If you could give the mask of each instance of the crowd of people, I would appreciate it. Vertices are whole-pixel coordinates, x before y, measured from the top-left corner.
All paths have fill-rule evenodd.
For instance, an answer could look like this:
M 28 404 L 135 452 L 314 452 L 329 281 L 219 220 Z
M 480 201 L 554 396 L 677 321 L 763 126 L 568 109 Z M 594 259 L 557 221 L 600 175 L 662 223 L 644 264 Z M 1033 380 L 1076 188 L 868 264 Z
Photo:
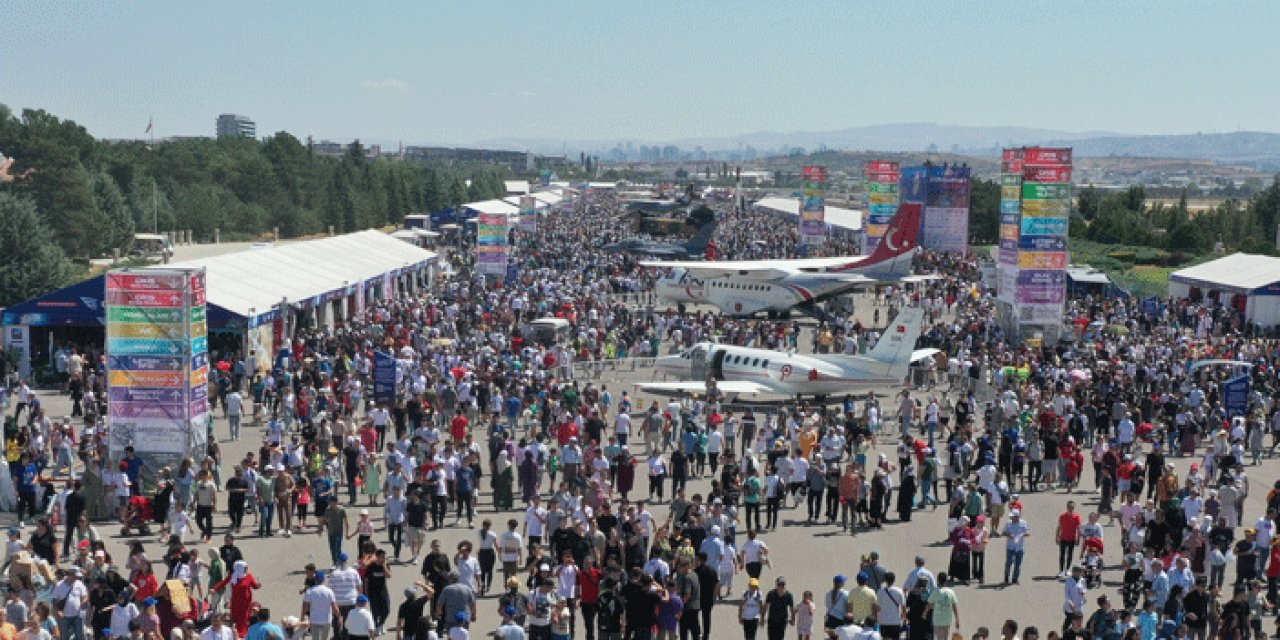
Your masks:
M 67 390 L 85 423 L 51 422 L 25 384 L 14 392 L 23 426 L 7 452 L 24 519 L 35 519 L 27 542 L 24 522 L 10 532 L 10 599 L 28 608 L 37 635 L 55 619 L 59 637 L 136 638 L 268 638 L 469 637 L 483 627 L 503 638 L 637 638 L 790 637 L 950 639 L 959 632 L 964 588 L 975 583 L 1021 584 L 1024 553 L 1053 527 L 1065 614 L 1047 638 L 1261 638 L 1263 616 L 1273 614 L 1280 584 L 1280 484 L 1268 494 L 1265 514 L 1245 513 L 1249 467 L 1271 456 L 1280 429 L 1271 372 L 1280 344 L 1242 335 L 1231 313 L 1207 306 L 1142 307 L 1136 299 L 1074 299 L 1067 309 L 1071 326 L 1124 328 L 1034 350 L 1008 340 L 995 322 L 996 303 L 973 258 L 921 252 L 916 268 L 943 276 L 911 288 L 883 288 L 872 306 L 822 322 L 807 339 L 798 321 L 736 319 L 700 312 L 678 314 L 646 296 L 656 277 L 631 256 L 598 249 L 623 216 L 618 201 L 600 194 L 564 213 L 541 216 L 537 233 L 515 235 L 519 280 L 500 285 L 473 270 L 467 251 L 452 253 L 448 273 L 423 292 L 376 302 L 336 328 L 299 330 L 281 367 L 257 373 L 228 367 L 209 396 L 228 424 L 203 458 L 152 470 L 134 453 L 109 463 L 101 420 L 101 368 L 71 352 Z M 850 354 L 865 350 L 896 311 L 910 305 L 927 310 L 922 342 L 942 350 L 895 398 L 849 395 L 835 408 L 799 402 L 768 410 L 732 407 L 715 397 L 643 402 L 579 372 L 578 362 L 621 367 L 707 338 L 748 346 Z M 854 571 L 792 591 L 771 567 L 768 535 L 783 526 L 781 512 L 832 534 L 857 535 L 911 521 L 920 509 L 945 509 L 946 571 L 866 552 Z M 236 542 L 245 536 L 286 538 L 309 532 L 324 536 L 329 562 L 305 566 L 298 615 L 274 619 L 253 595 L 264 587 Z M 717 243 L 724 258 L 795 256 L 797 234 L 763 213 L 722 211 Z M 122 565 L 89 522 L 105 518 L 160 528 L 163 578 L 138 539 Z M 1217 385 L 1226 371 L 1187 366 L 1209 356 L 1251 363 L 1252 392 L 1245 407 L 1229 408 Z M 1027 522 L 1022 503 L 1048 491 L 1081 494 L 1054 523 Z M 372 385 L 373 352 L 390 351 L 398 361 L 395 399 L 375 398 Z M 262 447 L 224 462 L 219 444 L 240 439 L 243 427 L 262 430 Z M 546 341 L 526 331 L 529 321 L 551 315 L 570 322 L 570 334 Z M 737 627 L 712 631 L 712 610 L 733 607 Z M 392 571 L 415 576 L 398 605 L 391 596 Z M 446 550 L 440 536 L 451 529 L 467 529 L 465 540 Z M 1003 565 L 987 571 L 987 547 L 1002 544 Z M 1182 478 L 1171 461 L 1184 456 L 1195 461 Z M 1006 638 L 1019 634 L 1012 618 L 1001 629 Z

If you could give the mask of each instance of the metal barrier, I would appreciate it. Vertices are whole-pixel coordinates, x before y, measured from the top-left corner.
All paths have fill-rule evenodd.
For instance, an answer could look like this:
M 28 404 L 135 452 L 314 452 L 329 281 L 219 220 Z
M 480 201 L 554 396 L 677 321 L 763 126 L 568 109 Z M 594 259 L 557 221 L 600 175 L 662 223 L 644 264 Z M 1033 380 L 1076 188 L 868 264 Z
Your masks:
M 605 370 L 615 370 L 622 369 L 634 371 L 639 367 L 654 365 L 656 359 L 652 357 L 632 357 L 598 360 L 573 361 L 569 366 L 569 378 L 574 379 L 581 375 L 588 375 L 593 379 L 599 379 Z

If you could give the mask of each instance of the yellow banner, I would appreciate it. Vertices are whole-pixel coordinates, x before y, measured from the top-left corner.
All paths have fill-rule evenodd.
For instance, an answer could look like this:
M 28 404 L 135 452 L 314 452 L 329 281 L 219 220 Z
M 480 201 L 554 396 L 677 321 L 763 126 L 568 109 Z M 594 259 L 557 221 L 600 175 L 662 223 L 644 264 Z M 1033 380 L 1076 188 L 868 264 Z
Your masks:
M 175 324 L 129 323 L 114 322 L 116 323 L 108 323 L 108 336 L 112 337 L 160 340 L 180 340 L 182 336 L 181 325 Z

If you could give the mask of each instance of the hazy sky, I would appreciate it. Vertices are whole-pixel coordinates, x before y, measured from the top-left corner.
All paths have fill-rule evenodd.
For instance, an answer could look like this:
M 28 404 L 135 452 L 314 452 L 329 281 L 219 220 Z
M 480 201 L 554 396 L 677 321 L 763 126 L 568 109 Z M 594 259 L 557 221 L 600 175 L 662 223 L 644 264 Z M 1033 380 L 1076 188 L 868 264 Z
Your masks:
M 496 137 L 663 140 L 764 131 L 829 130 L 862 125 L 913 122 L 1149 133 L 1280 129 L 1280 3 L 1268 1 L 1186 2 L 1180 0 L 1085 2 L 698 2 L 632 1 L 534 2 L 118 1 L 68 3 L 14 0 L 0 7 L 0 101 L 15 109 L 38 107 L 78 121 L 99 137 L 140 137 L 153 114 L 157 135 L 212 135 L 216 114 L 234 111 L 254 118 L 261 136 L 283 129 L 305 138 L 376 138 L 433 143 L 466 143 Z

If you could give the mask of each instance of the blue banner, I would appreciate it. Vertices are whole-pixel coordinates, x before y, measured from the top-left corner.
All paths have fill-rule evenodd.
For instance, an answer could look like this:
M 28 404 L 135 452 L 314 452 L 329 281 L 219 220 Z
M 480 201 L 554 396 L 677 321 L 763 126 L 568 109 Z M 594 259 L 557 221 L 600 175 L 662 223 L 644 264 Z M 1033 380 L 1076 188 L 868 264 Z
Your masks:
M 1223 402 L 1229 416 L 1244 415 L 1248 407 L 1249 385 L 1249 376 L 1245 374 L 1231 379 L 1222 384 Z
M 373 375 L 374 383 L 374 401 L 380 403 L 394 404 L 396 400 L 396 361 L 392 355 L 382 352 L 375 352 L 375 358 Z

